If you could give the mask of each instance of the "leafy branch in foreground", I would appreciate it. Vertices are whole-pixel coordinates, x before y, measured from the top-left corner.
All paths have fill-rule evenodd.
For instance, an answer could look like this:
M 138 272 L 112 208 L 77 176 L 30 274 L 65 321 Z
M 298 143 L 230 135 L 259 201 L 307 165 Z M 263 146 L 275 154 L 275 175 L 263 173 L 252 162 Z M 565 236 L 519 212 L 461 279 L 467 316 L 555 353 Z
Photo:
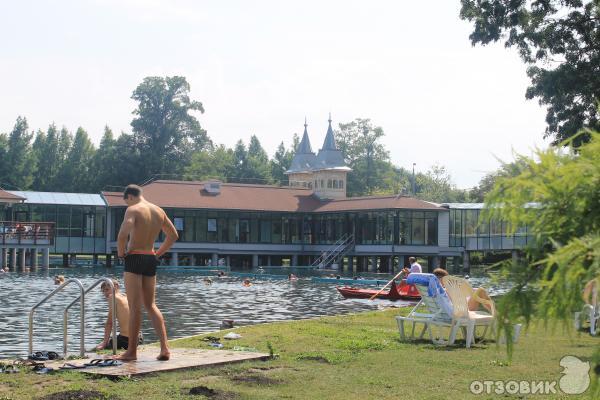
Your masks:
M 546 150 L 537 150 L 532 158 L 518 156 L 522 171 L 515 177 L 499 177 L 493 189 L 485 198 L 486 205 L 482 217 L 506 221 L 509 226 L 509 232 L 514 234 L 526 226 L 534 241 L 525 250 L 525 258 L 517 263 L 508 262 L 503 264 L 502 274 L 514 283 L 513 287 L 499 302 L 498 307 L 500 331 L 504 330 L 508 335 L 510 324 L 522 319 L 527 325 L 535 317 L 552 324 L 557 321 L 567 332 L 572 329 L 573 312 L 580 311 L 583 302 L 581 294 L 585 283 L 600 275 L 600 132 L 586 131 L 591 140 L 574 151 L 573 143 L 578 137 L 571 138 L 565 144 L 566 148 L 551 147 Z M 509 355 L 512 349 L 509 343 L 508 349 Z

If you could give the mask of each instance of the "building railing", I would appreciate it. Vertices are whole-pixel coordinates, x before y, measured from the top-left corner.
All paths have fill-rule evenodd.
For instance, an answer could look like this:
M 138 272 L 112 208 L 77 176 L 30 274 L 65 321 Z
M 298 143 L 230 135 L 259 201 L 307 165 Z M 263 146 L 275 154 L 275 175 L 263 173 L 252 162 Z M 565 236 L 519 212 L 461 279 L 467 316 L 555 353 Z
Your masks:
M 29 222 L 7 221 L 0 221 L 0 244 L 5 245 L 18 244 L 16 245 L 27 244 L 33 244 L 54 245 L 55 229 L 55 224 L 51 222 Z

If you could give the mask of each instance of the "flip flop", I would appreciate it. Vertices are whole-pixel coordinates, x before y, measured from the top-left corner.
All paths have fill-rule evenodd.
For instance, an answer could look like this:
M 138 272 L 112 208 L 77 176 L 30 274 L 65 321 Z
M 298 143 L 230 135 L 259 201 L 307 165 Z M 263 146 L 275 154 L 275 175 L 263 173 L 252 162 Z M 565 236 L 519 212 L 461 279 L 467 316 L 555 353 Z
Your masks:
M 105 360 L 101 359 L 94 359 L 87 363 L 82 364 L 85 366 L 93 367 L 98 366 L 98 364 L 103 362 Z
M 29 360 L 40 361 L 47 361 L 50 359 L 46 356 L 48 355 L 44 355 L 44 352 L 39 351 L 31 354 L 28 357 Z
M 36 374 L 47 374 L 53 371 L 54 371 L 54 369 L 50 367 L 46 367 L 42 364 L 34 367 L 33 370 Z
M 83 369 L 87 367 L 84 365 L 78 365 L 70 363 L 64 363 L 59 369 L 64 370 Z
M 59 354 L 53 351 L 37 351 L 39 352 L 35 352 L 28 356 L 29 360 L 41 361 L 56 360 L 61 358 Z
M 105 359 L 107 360 L 102 360 L 102 362 L 96 364 L 95 366 L 98 367 L 105 367 L 118 366 L 122 365 L 122 362 L 118 361 L 120 360 L 110 359 Z

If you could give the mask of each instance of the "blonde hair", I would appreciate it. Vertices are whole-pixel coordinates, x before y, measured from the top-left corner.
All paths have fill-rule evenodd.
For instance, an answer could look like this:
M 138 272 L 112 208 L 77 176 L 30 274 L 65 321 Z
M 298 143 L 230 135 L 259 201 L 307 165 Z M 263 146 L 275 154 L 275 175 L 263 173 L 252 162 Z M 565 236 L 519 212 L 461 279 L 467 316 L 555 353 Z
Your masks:
M 115 291 L 119 290 L 119 284 L 117 280 L 113 279 L 111 279 L 111 283 L 112 282 L 115 289 Z M 109 287 L 108 283 L 105 280 L 101 285 L 101 290 L 103 290 L 107 287 Z

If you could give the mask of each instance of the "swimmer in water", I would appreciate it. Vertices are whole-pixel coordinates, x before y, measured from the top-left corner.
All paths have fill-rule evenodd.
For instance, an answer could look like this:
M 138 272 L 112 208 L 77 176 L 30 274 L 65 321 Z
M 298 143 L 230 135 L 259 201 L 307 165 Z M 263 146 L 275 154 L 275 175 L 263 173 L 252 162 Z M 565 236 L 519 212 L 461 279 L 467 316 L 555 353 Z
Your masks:
M 251 280 L 247 278 L 245 279 L 244 279 L 242 284 L 244 287 L 248 287 L 252 285 L 251 281 L 249 281 Z
M 211 279 L 207 277 L 203 279 L 203 281 L 207 286 L 212 284 L 213 283 L 212 279 Z
M 65 277 L 62 275 L 56 275 L 54 278 L 54 284 L 56 285 L 60 285 L 64 283 L 65 281 Z
M 298 277 L 297 276 L 293 274 L 289 274 L 288 276 L 288 280 L 291 281 L 297 281 L 298 279 Z

